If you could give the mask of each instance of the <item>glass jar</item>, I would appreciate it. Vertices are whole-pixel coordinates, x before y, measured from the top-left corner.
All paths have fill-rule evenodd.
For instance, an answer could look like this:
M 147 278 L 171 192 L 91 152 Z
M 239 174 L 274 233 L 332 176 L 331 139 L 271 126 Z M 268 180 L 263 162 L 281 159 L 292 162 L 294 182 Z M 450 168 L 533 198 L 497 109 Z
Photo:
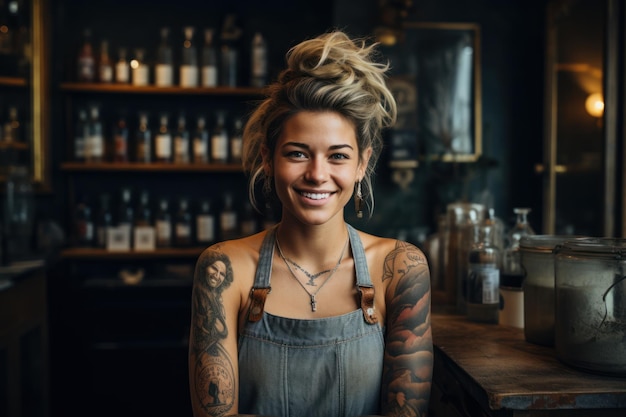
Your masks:
M 626 239 L 606 238 L 586 238 L 566 242 L 555 250 L 556 303 L 555 308 L 555 346 L 558 358 L 568 365 L 587 371 L 626 376 Z
M 529 235 L 520 238 L 520 252 L 522 268 L 524 272 L 522 288 L 524 295 L 524 332 L 526 341 L 545 346 L 554 346 L 555 304 L 555 292 L 554 251 L 555 247 L 575 238 L 574 236 L 544 235 Z

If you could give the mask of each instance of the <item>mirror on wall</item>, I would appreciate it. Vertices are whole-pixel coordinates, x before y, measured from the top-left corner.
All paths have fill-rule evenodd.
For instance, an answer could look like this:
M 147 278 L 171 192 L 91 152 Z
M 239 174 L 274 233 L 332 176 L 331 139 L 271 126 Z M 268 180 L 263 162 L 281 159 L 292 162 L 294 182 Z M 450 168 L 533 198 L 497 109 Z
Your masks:
M 5 182 L 12 169 L 17 166 L 26 169 L 37 190 L 47 190 L 49 186 L 48 164 L 46 147 L 48 142 L 46 138 L 48 131 L 46 124 L 47 111 L 45 105 L 48 92 L 45 65 L 47 61 L 44 56 L 45 27 L 44 16 L 44 0 L 0 0 L 0 181 Z

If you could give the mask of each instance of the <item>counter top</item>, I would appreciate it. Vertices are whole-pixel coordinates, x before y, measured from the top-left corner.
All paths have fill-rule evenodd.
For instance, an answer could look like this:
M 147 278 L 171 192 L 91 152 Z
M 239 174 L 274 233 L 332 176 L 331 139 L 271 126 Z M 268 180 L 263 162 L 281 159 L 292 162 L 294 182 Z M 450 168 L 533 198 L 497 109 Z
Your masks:
M 18 262 L 5 266 L 0 266 L 0 291 L 2 291 L 11 288 L 16 281 L 27 276 L 31 272 L 42 268 L 45 264 L 45 260 L 33 260 L 31 261 Z
M 435 355 L 434 380 L 448 385 L 456 383 L 474 398 L 483 410 L 490 412 L 498 410 L 516 410 L 607 409 L 626 409 L 626 378 L 598 375 L 577 370 L 559 362 L 554 348 L 536 345 L 525 341 L 523 330 L 505 326 L 474 323 L 460 315 L 448 314 L 433 314 L 432 326 Z

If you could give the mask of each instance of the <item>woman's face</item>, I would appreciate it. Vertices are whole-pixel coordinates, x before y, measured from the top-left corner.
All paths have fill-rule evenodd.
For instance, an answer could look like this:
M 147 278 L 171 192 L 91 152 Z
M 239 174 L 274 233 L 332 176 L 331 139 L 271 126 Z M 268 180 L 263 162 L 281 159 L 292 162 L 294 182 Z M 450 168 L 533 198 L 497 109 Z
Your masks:
M 360 161 L 354 124 L 336 112 L 318 112 L 304 111 L 296 114 L 286 121 L 276 145 L 272 160 L 265 154 L 266 174 L 273 176 L 277 194 L 283 204 L 283 216 L 292 216 L 299 221 L 308 224 L 323 224 L 338 216 L 343 220 L 343 208 L 349 201 L 353 193 L 355 183 L 362 178 L 372 149 L 365 150 Z
M 223 282 L 225 278 L 226 272 L 226 264 L 222 261 L 215 261 L 207 267 L 206 271 L 207 273 L 207 280 L 209 285 L 213 288 L 218 288 Z

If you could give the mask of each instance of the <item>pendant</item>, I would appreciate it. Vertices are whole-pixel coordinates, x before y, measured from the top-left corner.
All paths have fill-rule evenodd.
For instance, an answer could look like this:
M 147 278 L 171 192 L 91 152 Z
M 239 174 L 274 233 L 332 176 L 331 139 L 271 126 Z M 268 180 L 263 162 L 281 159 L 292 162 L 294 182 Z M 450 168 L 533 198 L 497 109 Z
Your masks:
M 317 308 L 317 303 L 315 299 L 315 295 L 312 295 L 310 296 L 311 300 L 311 306 L 312 312 L 316 312 Z

